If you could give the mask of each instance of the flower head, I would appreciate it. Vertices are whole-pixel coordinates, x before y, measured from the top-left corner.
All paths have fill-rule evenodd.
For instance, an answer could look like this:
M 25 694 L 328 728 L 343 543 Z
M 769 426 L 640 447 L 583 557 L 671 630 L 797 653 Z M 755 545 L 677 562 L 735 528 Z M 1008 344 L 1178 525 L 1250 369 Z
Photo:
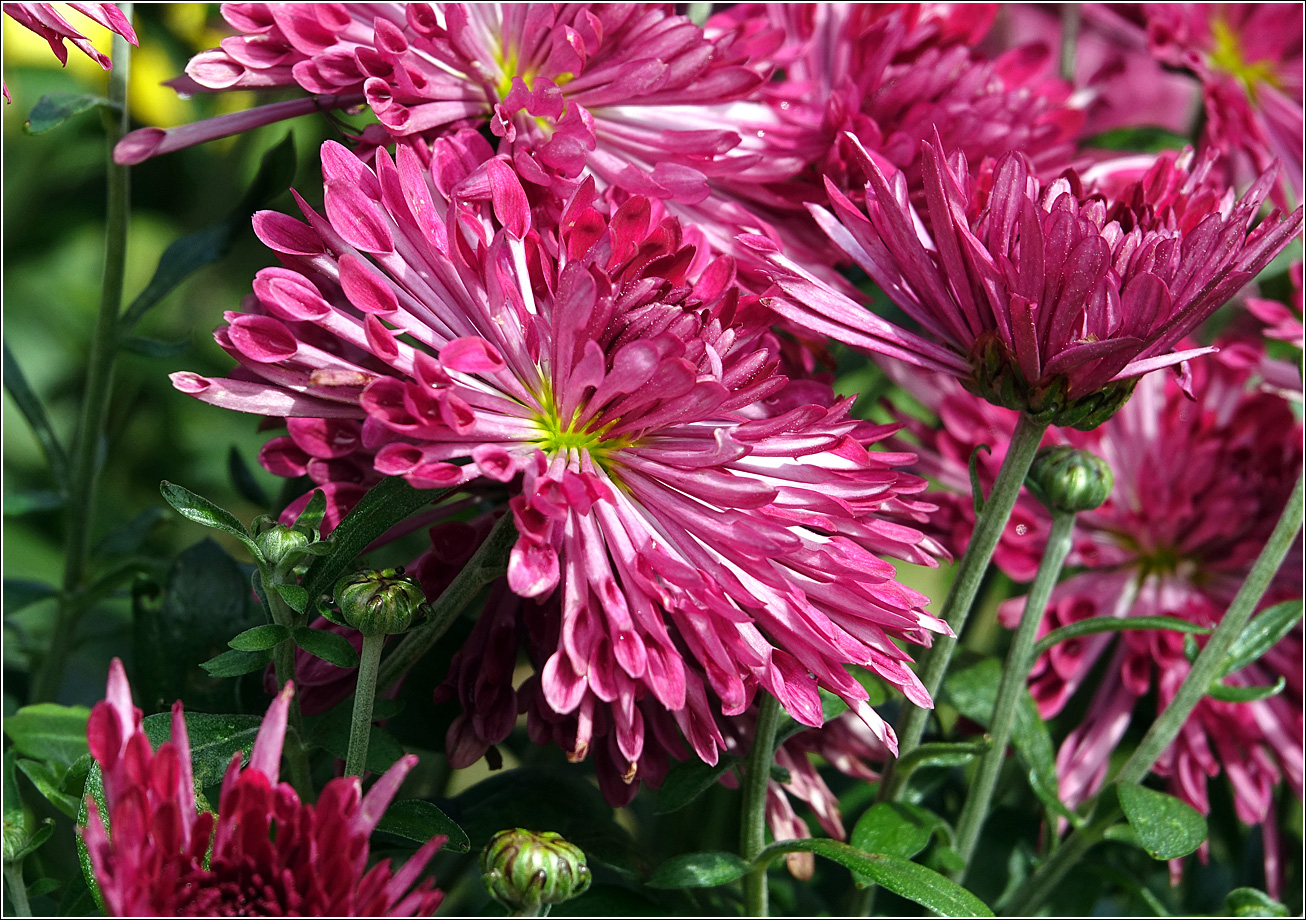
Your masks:
M 197 812 L 186 723 L 180 701 L 173 706 L 171 739 L 152 752 L 120 660 L 111 663 L 106 699 L 93 707 L 87 730 L 90 750 L 102 768 L 106 813 L 101 814 L 93 798 L 88 800 L 89 820 L 82 832 L 107 909 L 117 916 L 430 916 L 443 898 L 430 879 L 413 885 L 444 837 L 432 838 L 396 873 L 386 859 L 368 871 L 369 837 L 416 758 L 406 755 L 363 796 L 358 777 L 331 779 L 315 805 L 304 805 L 290 786 L 277 781 L 292 689 L 289 684 L 270 706 L 245 769 L 240 752 L 234 755 L 223 782 L 218 813 Z
M 1047 439 L 1102 456 L 1114 472 L 1115 488 L 1105 505 L 1079 514 L 1069 564 L 1082 570 L 1054 588 L 1042 633 L 1090 617 L 1172 616 L 1209 628 L 1218 623 L 1280 516 L 1302 464 L 1302 426 L 1286 400 L 1248 386 L 1258 361 L 1239 354 L 1252 346 L 1226 344 L 1222 353 L 1193 366 L 1190 397 L 1175 380 L 1145 377 L 1130 404 L 1094 432 L 1052 431 Z M 1225 679 L 1235 686 L 1272 686 L 1282 676 L 1285 690 L 1265 700 L 1236 703 L 1204 698 L 1156 766 L 1176 795 L 1206 813 L 1208 778 L 1224 773 L 1233 788 L 1236 813 L 1248 825 L 1272 821 L 1271 793 L 1283 778 L 1300 799 L 1303 790 L 1301 622 L 1268 654 Z M 1182 634 L 1164 630 L 1134 630 L 1069 640 L 1053 646 L 1035 663 L 1029 687 L 1045 718 L 1057 714 L 1105 661 L 1107 670 L 1082 723 L 1066 738 L 1057 757 L 1062 799 L 1073 806 L 1093 795 L 1105 780 L 1109 760 L 1143 697 L 1155 690 L 1159 707 L 1166 705 L 1190 670 Z M 933 496 L 954 516 L 955 528 L 943 541 L 964 543 L 973 524 L 966 459 L 979 443 L 1004 444 L 1015 426 L 1015 413 L 986 404 L 946 381 L 912 389 L 940 416 L 940 427 L 910 423 L 923 455 L 921 468 L 958 494 Z M 1018 582 L 1032 578 L 1050 529 L 1051 515 L 1031 496 L 1023 494 L 993 558 Z M 1300 557 L 1284 565 L 1264 603 L 1301 596 Z M 981 484 L 993 481 L 1001 454 L 981 459 Z M 1004 606 L 1001 616 L 1014 625 L 1025 603 L 1019 598 Z
M 1202 350 L 1172 351 L 1174 345 L 1251 280 L 1300 228 L 1302 213 L 1269 216 L 1253 229 L 1253 221 L 1274 179 L 1267 172 L 1241 200 L 1213 193 L 1200 182 L 1204 164 L 1164 158 L 1113 201 L 1081 187 L 1073 173 L 1044 186 L 1020 153 L 1005 154 L 982 182 L 970 177 L 963 155 L 946 157 L 937 142 L 924 148 L 926 212 L 917 213 L 899 176 L 891 183 L 853 138 L 869 180 L 865 214 L 831 185 L 829 190 L 835 214 L 816 208 L 813 212 L 831 239 L 860 265 L 889 297 L 940 343 L 930 342 L 880 319 L 782 256 L 772 255 L 781 292 L 770 305 L 787 318 L 860 348 L 902 358 L 927 369 L 954 375 L 987 400 L 1059 425 L 1093 428 L 1125 402 L 1141 374 L 1184 361 Z
M 714 256 L 653 201 L 634 197 L 617 206 L 587 182 L 566 202 L 558 222 L 532 211 L 517 176 L 476 137 L 466 148 L 438 147 L 429 172 L 402 146 L 396 164 L 381 150 L 374 172 L 337 144 L 323 146 L 326 216 L 302 205 L 309 225 L 267 211 L 256 217 L 256 230 L 286 264 L 259 273 L 250 312 L 231 315 L 216 337 L 242 365 L 229 381 L 174 374 L 176 386 L 216 404 L 262 414 L 346 424 L 341 455 L 369 458 L 375 474 L 401 476 L 417 487 L 473 485 L 507 499 L 517 531 L 505 582 L 515 597 L 557 601 L 534 609 L 546 622 L 526 631 L 539 657 L 535 702 L 558 719 L 577 719 L 566 746 L 577 757 L 586 756 L 596 727 L 608 719 L 626 783 L 632 782 L 645 747 L 645 705 L 669 712 L 700 758 L 715 762 L 722 740 L 714 718 L 744 712 L 760 688 L 776 696 L 798 721 L 820 725 L 819 685 L 841 696 L 887 741 L 892 735 L 844 664 L 869 666 L 922 706 L 930 703 L 893 638 L 923 643 L 948 627 L 922 610 L 926 598 L 900 585 L 881 552 L 928 564 L 932 547 L 912 524 L 927 511 L 910 497 L 925 484 L 894 469 L 910 457 L 867 450 L 892 432 L 848 418 L 849 403 L 780 377 L 765 312 L 733 282 L 732 260 Z M 464 157 L 480 142 L 483 163 Z

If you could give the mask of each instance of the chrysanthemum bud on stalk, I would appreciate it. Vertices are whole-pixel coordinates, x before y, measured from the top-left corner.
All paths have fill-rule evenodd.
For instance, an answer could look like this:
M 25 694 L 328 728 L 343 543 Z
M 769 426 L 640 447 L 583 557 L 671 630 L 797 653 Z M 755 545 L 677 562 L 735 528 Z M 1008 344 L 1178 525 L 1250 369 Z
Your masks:
M 336 584 L 334 595 L 344 621 L 367 637 L 390 635 L 405 632 L 418 616 L 425 617 L 429 612 L 422 588 L 415 580 L 404 575 L 403 567 L 366 571 L 347 576 Z
M 1096 509 L 1108 499 L 1114 486 L 1114 476 L 1105 461 L 1091 453 L 1066 445 L 1059 445 L 1040 449 L 1027 476 L 1026 485 L 1039 501 L 1054 512 L 1077 513 Z
M 256 544 L 263 557 L 270 565 L 277 566 L 293 553 L 297 553 L 312 542 L 311 537 L 302 530 L 294 527 L 277 524 L 256 537 Z
M 582 851 L 555 832 L 538 832 L 517 828 L 498 832 L 488 843 L 481 855 L 482 878 L 490 894 L 517 916 L 544 916 L 552 905 L 563 903 L 584 893 L 590 885 L 591 874 Z

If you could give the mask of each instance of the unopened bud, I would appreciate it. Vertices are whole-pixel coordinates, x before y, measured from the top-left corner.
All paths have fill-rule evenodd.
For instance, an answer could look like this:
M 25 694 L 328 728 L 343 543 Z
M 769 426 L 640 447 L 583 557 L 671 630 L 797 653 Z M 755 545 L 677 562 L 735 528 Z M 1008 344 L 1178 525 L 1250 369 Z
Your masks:
M 518 828 L 499 832 L 488 843 L 481 856 L 482 878 L 489 892 L 499 903 L 523 916 L 537 915 L 540 908 L 565 902 L 584 893 L 590 885 L 591 874 L 582 851 L 555 832 L 535 832 Z
M 257 536 L 256 543 L 265 560 L 272 565 L 278 565 L 292 553 L 301 550 L 311 542 L 311 538 L 302 531 L 292 527 L 276 524 Z
M 429 614 L 422 589 L 416 581 L 404 575 L 402 568 L 357 572 L 340 580 L 334 589 L 334 597 L 344 621 L 361 632 L 365 637 L 401 633 L 411 626 L 415 618 Z
M 1088 452 L 1064 445 L 1042 448 L 1037 454 L 1030 468 L 1026 482 L 1027 487 L 1045 506 L 1055 511 L 1074 513 L 1095 509 L 1105 502 L 1112 492 L 1114 482 L 1112 471 L 1105 461 Z

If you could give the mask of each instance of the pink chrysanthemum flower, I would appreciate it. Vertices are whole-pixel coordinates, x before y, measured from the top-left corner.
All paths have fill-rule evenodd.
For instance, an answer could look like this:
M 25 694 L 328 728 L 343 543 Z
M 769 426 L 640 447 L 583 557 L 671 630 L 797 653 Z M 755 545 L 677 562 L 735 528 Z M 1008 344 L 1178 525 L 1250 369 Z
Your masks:
M 1114 493 L 1100 509 L 1079 514 L 1068 565 L 1082 569 L 1054 589 L 1041 633 L 1091 616 L 1176 616 L 1207 627 L 1217 624 L 1278 520 L 1302 465 L 1302 426 L 1287 401 L 1249 386 L 1260 348 L 1252 344 L 1223 342 L 1221 354 L 1194 365 L 1189 397 L 1174 379 L 1145 377 L 1130 403 L 1094 432 L 1051 431 L 1046 441 L 1083 448 L 1107 460 L 1115 475 Z M 1282 677 L 1287 685 L 1281 694 L 1256 702 L 1232 703 L 1204 698 L 1155 769 L 1169 779 L 1172 791 L 1201 811 L 1208 812 L 1207 779 L 1223 772 L 1232 786 L 1236 812 L 1246 824 L 1266 824 L 1267 845 L 1275 839 L 1272 793 L 1284 778 L 1298 799 L 1303 792 L 1302 628 L 1301 624 L 1260 660 L 1226 679 L 1236 686 L 1270 686 Z M 1083 721 L 1063 742 L 1057 760 L 1063 800 L 1074 807 L 1096 793 L 1108 774 L 1109 758 L 1128 727 L 1140 700 L 1155 689 L 1159 706 L 1166 705 L 1190 670 L 1182 634 L 1148 630 L 1096 635 L 1057 644 L 1035 664 L 1029 687 L 1045 718 L 1057 715 L 1103 660 L 1107 669 Z M 916 395 L 940 417 L 939 427 L 908 421 L 922 454 L 919 469 L 955 492 L 953 499 L 931 493 L 941 506 L 944 544 L 963 546 L 974 523 L 967 463 L 978 444 L 1005 445 L 1016 425 L 1015 413 L 984 403 L 945 379 L 925 384 L 899 374 Z M 1052 524 L 1049 514 L 1031 496 L 1023 494 L 993 558 L 1015 580 L 1032 579 Z M 1300 555 L 1282 568 L 1264 604 L 1301 596 Z M 981 484 L 991 484 L 1003 456 L 1001 447 L 980 460 Z M 1002 616 L 1013 625 L 1023 609 L 1023 598 L 1006 604 Z
M 1299 350 L 1305 347 L 1303 328 L 1303 263 L 1299 261 L 1293 264 L 1289 270 L 1291 292 L 1286 303 L 1261 297 L 1247 297 L 1245 303 L 1249 311 L 1267 327 L 1264 333 L 1267 337 L 1290 343 Z
M 66 65 L 68 56 L 65 39 L 105 70 L 113 69 L 111 60 L 93 46 L 89 39 L 58 14 L 53 3 L 20 3 L 0 4 L 0 9 L 21 25 L 45 39 L 62 65 Z M 114 3 L 67 3 L 69 7 L 124 38 L 133 45 L 137 45 L 137 37 L 128 19 Z M 2 92 L 6 101 L 10 101 L 7 88 Z
M 922 610 L 926 598 L 899 585 L 881 552 L 928 564 L 930 546 L 908 522 L 924 515 L 911 496 L 925 484 L 894 469 L 911 458 L 866 450 L 891 432 L 848 418 L 849 400 L 811 404 L 806 387 L 787 387 L 755 302 L 732 283 L 733 262 L 689 243 L 676 220 L 658 217 L 656 203 L 637 198 L 610 208 L 586 182 L 564 206 L 560 224 L 537 226 L 518 178 L 501 158 L 480 163 L 473 134 L 462 149 L 439 141 L 429 172 L 402 146 L 396 163 L 380 150 L 375 172 L 338 144 L 324 144 L 325 217 L 302 204 L 308 225 L 269 211 L 255 216 L 256 231 L 285 264 L 258 273 L 254 300 L 216 338 L 242 365 L 229 381 L 174 374 L 176 386 L 216 405 L 273 416 L 340 420 L 351 427 L 341 454 L 361 443 L 377 473 L 401 476 L 417 487 L 496 485 L 508 496 L 519 536 L 510 556 L 506 585 L 520 598 L 559 598 L 550 647 L 538 675 L 540 696 L 551 712 L 587 722 L 598 708 L 610 714 L 629 778 L 644 748 L 643 704 L 669 710 L 699 756 L 714 762 L 721 744 L 714 713 L 739 714 L 763 688 L 804 724 L 821 724 L 818 685 L 839 694 L 888 741 L 892 736 L 844 664 L 869 666 L 919 705 L 931 704 L 893 638 L 923 643 L 948 627 Z M 583 757 L 584 729 L 571 737 Z
M 1282 179 L 1299 203 L 1303 193 L 1303 9 L 1300 3 L 1145 4 L 1148 45 L 1162 62 L 1189 70 L 1201 80 L 1206 111 L 1205 140 L 1235 161 L 1240 179 L 1252 177 L 1272 167 L 1277 160 L 1283 167 Z M 1285 199 L 1280 190 L 1275 197 L 1282 203 Z
M 956 376 L 969 388 L 993 402 L 1060 425 L 1091 428 L 1124 404 L 1141 374 L 1180 363 L 1204 350 L 1172 351 L 1175 345 L 1254 277 L 1299 229 L 1303 214 L 1272 215 L 1251 227 L 1274 178 L 1268 171 L 1241 200 L 1214 193 L 1201 182 L 1203 160 L 1195 164 L 1165 158 L 1113 202 L 1082 188 L 1074 174 L 1043 186 L 1021 153 L 1005 154 L 982 182 L 971 178 L 962 155 L 946 158 L 937 143 L 923 148 L 926 211 L 918 213 L 899 174 L 891 183 L 857 141 L 851 138 L 869 180 L 865 214 L 830 184 L 833 212 L 812 208 L 824 230 L 937 344 L 894 326 L 820 281 L 783 255 L 773 254 L 780 292 L 769 305 L 788 319 L 859 348 L 903 359 L 926 369 Z
M 173 706 L 171 739 L 152 752 L 120 660 L 112 660 L 106 698 L 93 708 L 87 728 L 90 751 L 102 768 L 107 815 L 101 815 L 93 798 L 88 799 L 89 820 L 82 832 L 107 910 L 117 916 L 431 916 L 443 898 L 430 879 L 413 886 L 444 837 L 432 838 L 396 873 L 386 859 L 368 871 L 369 836 L 417 758 L 410 755 L 400 760 L 363 796 L 357 776 L 329 781 L 315 805 L 302 804 L 293 788 L 277 780 L 292 688 L 290 684 L 274 701 L 259 732 L 247 767 L 241 768 L 242 754 L 234 755 L 223 782 L 218 814 L 197 812 L 189 743 L 180 701 Z

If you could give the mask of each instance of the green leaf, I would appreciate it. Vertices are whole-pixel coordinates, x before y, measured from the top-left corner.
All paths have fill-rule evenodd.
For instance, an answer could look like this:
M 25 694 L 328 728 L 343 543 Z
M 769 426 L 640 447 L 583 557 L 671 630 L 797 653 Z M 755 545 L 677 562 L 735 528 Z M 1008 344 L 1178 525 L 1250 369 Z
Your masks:
M 305 720 L 312 741 L 335 757 L 346 759 L 348 754 L 352 699 L 320 716 Z M 368 750 L 365 766 L 368 771 L 379 774 L 384 772 L 404 755 L 403 747 L 393 735 L 373 724 L 369 738 Z M 385 718 L 374 710 L 373 719 Z
M 318 532 L 325 515 L 326 507 L 325 491 L 319 489 L 315 489 L 304 509 L 296 520 L 296 527 L 310 532 L 314 535 Z
M 62 487 L 68 482 L 68 462 L 66 453 L 52 427 L 44 406 L 30 386 L 20 367 L 14 358 L 6 341 L 3 345 L 3 377 L 4 385 L 35 435 L 43 451 L 55 482 Z
M 116 105 L 106 98 L 98 95 L 60 92 L 47 94 L 41 97 L 31 111 L 23 127 L 24 133 L 31 135 L 41 134 L 56 128 L 72 117 L 99 107 L 117 109 Z
M 154 527 L 168 516 L 167 510 L 160 506 L 152 506 L 139 513 L 128 522 L 111 530 L 97 546 L 95 550 L 95 555 L 102 558 L 129 555 L 136 552 Z
M 1212 629 L 1175 617 L 1151 616 L 1120 618 L 1108 616 L 1088 618 L 1051 631 L 1034 645 L 1034 657 L 1041 656 L 1053 646 L 1064 641 L 1098 633 L 1117 631 L 1151 629 L 1162 629 L 1191 634 L 1209 634 Z
M 470 841 L 465 831 L 434 804 L 424 800 L 415 799 L 394 802 L 387 810 L 375 830 L 395 835 L 422 844 L 439 834 L 449 838 L 441 849 L 457 852 L 469 852 Z
M 69 707 L 47 702 L 22 708 L 2 722 L 4 731 L 11 739 L 18 753 L 41 762 L 52 762 L 67 768 L 87 753 L 86 728 L 90 710 L 82 706 Z
M 271 506 L 271 500 L 238 449 L 233 445 L 230 449 L 228 455 L 228 472 L 235 489 L 240 495 L 259 507 L 266 508 Z
M 350 642 L 339 634 L 325 630 L 316 630 L 306 626 L 293 628 L 292 637 L 297 646 L 313 655 L 341 668 L 356 668 L 359 664 L 358 654 Z
M 331 552 L 315 560 L 301 582 L 312 601 L 332 590 L 337 580 L 348 571 L 353 562 L 375 539 L 419 509 L 450 493 L 450 489 L 416 490 L 400 477 L 388 477 L 370 490 L 331 534 Z
M 1195 851 L 1207 837 L 1207 826 L 1204 817 L 1190 806 L 1173 796 L 1135 784 L 1117 784 L 1116 789 L 1120 804 L 1131 826 L 1136 830 L 1143 849 L 1155 859 L 1164 860 L 1179 858 Z
M 1270 897 L 1265 893 L 1254 888 L 1242 887 L 1231 890 L 1226 897 L 1219 916 L 1246 917 L 1286 917 L 1290 915 L 1286 906 Z
M 1011 729 L 1011 742 L 1028 769 L 1028 777 L 1032 790 L 1049 811 L 1077 825 L 1082 821 L 1060 801 L 1055 756 L 1047 727 L 1027 689 L 1022 689 L 1019 694 L 1015 716 Z M 976 663 L 950 673 L 944 688 L 945 700 L 966 717 L 987 728 L 990 722 L 1002 673 L 1002 663 L 993 658 L 986 658 Z
M 283 601 L 297 613 L 304 614 L 308 603 L 308 595 L 305 589 L 298 585 L 287 585 L 277 584 L 274 588 Z
M 706 851 L 675 856 L 659 865 L 647 883 L 648 887 L 669 889 L 714 887 L 732 882 L 747 874 L 750 864 L 734 853 L 718 851 Z
M 237 677 L 264 668 L 271 662 L 272 656 L 269 650 L 256 651 L 232 650 L 220 654 L 199 665 L 212 677 L 217 678 Z
M 247 546 L 256 559 L 261 558 L 261 553 L 243 525 L 234 515 L 199 495 L 165 480 L 160 485 L 160 490 L 166 501 L 184 517 L 199 524 L 225 532 L 235 537 Z
M 984 902 L 970 892 L 933 870 L 898 856 L 866 853 L 847 844 L 827 839 L 779 841 L 765 848 L 758 857 L 758 863 L 768 863 L 781 854 L 791 852 L 813 852 L 872 879 L 878 885 L 939 914 L 952 917 L 992 917 L 993 913 Z
M 1084 147 L 1134 151 L 1148 153 L 1156 153 L 1168 150 L 1179 150 L 1191 142 L 1189 138 L 1160 127 L 1145 126 L 1120 128 L 1100 133 L 1083 141 Z
M 276 624 L 267 624 L 243 631 L 228 642 L 231 648 L 243 651 L 260 651 L 270 649 L 289 637 L 290 633 L 286 627 Z
M 3 609 L 6 614 L 11 614 L 41 601 L 59 596 L 58 588 L 38 581 L 6 578 L 3 582 Z
M 695 25 L 701 27 L 706 21 L 711 13 L 712 3 L 708 2 L 696 2 L 687 4 L 685 15 Z
M 191 750 L 193 776 L 197 791 L 206 786 L 216 785 L 221 782 L 236 752 L 241 752 L 248 756 L 263 720 L 261 716 L 234 714 L 215 714 L 186 712 L 184 716 Z M 142 723 L 143 730 L 156 750 L 162 743 L 171 740 L 172 714 L 164 712 L 146 716 Z
M 16 775 L 16 752 L 11 748 L 3 752 L 3 757 L 0 763 L 0 780 L 2 780 L 0 804 L 4 822 L 8 824 L 21 822 L 23 818 L 23 805 Z
M 79 828 L 86 827 L 90 819 L 88 801 L 94 801 L 101 821 L 105 830 L 109 831 L 109 810 L 104 795 L 101 769 L 98 762 L 93 764 L 86 781 L 85 794 L 78 811 L 76 821 Z M 83 876 L 97 907 L 101 913 L 105 913 L 105 905 L 83 835 L 79 832 L 75 837 L 75 845 Z
M 1259 659 L 1283 638 L 1303 616 L 1303 600 L 1297 599 L 1278 604 L 1259 613 L 1249 622 L 1228 652 L 1220 673 L 1221 677 L 1228 675 Z
M 225 218 L 213 225 L 175 240 L 164 252 L 149 283 L 133 301 L 122 317 L 119 328 L 124 335 L 131 330 L 144 314 L 154 307 L 195 271 L 223 257 L 229 249 L 237 234 L 248 231 L 252 212 L 289 187 L 294 175 L 295 157 L 292 134 L 287 134 L 286 138 L 265 154 L 253 183 L 237 207 Z
M 17 766 L 47 800 L 59 810 L 70 817 L 75 817 L 80 804 L 80 793 L 75 795 L 62 791 L 63 780 L 66 772 L 49 764 L 26 759 L 18 760 Z
M 6 840 L 4 857 L 7 862 L 20 862 L 44 844 L 53 833 L 55 824 L 54 819 L 46 818 L 27 837 L 18 842 L 12 848 Z
M 739 757 L 723 755 L 714 766 L 693 758 L 677 763 L 671 767 L 657 792 L 654 807 L 654 814 L 666 814 L 674 812 L 688 805 L 718 781 L 724 774 L 738 763 Z
M 165 359 L 178 357 L 187 353 L 191 347 L 191 342 L 187 339 L 170 342 L 138 336 L 125 336 L 120 341 L 120 347 L 124 351 L 144 357 L 155 359 Z
M 935 814 L 922 807 L 900 802 L 881 802 L 874 805 L 864 813 L 855 826 L 849 841 L 852 846 L 865 852 L 885 854 L 911 859 L 925 848 L 936 831 L 947 828 L 945 822 Z M 854 880 L 858 887 L 864 887 L 871 879 L 854 871 Z
M 1216 700 L 1235 703 L 1259 701 L 1275 696 L 1282 692 L 1286 685 L 1286 679 L 1281 675 L 1273 686 L 1232 686 L 1217 682 L 1212 684 L 1208 691 L 1207 695 Z
M 17 517 L 32 513 L 53 510 L 63 507 L 67 500 L 63 493 L 49 490 L 27 490 L 14 492 L 6 491 L 3 496 L 3 512 L 5 516 Z
M 35 898 L 52 892 L 63 886 L 64 882 L 53 878 L 47 877 L 36 880 L 28 886 L 28 892 L 29 898 Z

